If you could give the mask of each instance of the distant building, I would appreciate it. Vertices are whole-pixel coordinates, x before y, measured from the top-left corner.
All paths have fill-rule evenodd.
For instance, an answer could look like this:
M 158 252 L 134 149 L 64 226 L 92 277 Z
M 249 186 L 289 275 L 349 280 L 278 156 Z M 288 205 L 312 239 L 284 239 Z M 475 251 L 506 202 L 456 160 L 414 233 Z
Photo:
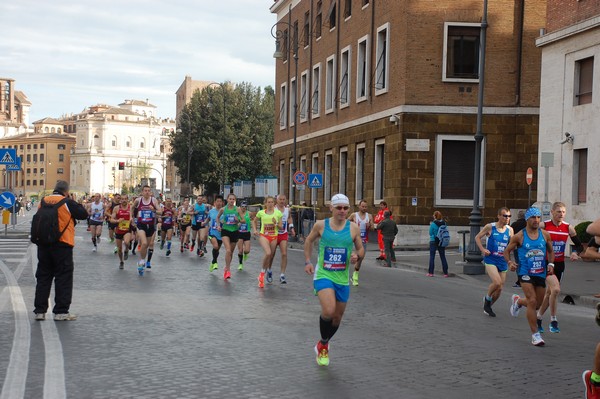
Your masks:
M 72 190 L 89 193 L 104 193 L 121 192 L 124 188 L 138 190 L 140 185 L 148 183 L 156 192 L 172 193 L 176 185 L 169 168 L 168 155 L 168 135 L 175 127 L 175 121 L 167 119 L 158 119 L 154 116 L 156 107 L 148 102 L 127 100 L 118 107 L 100 104 L 89 107 L 82 113 L 65 117 L 62 121 L 67 132 L 75 134 L 76 145 L 71 157 L 71 172 L 70 179 Z M 120 162 L 124 163 L 123 170 L 119 170 Z
M 185 76 L 184 80 L 176 92 L 176 117 L 178 118 L 181 113 L 183 109 L 190 101 L 196 91 L 201 91 L 213 82 L 208 81 L 204 81 L 194 80 L 189 76 Z
M 557 0 L 548 0 L 546 31 L 536 42 L 542 53 L 539 145 L 540 160 L 543 155 L 553 157 L 553 166 L 549 168 L 549 185 L 545 186 L 545 169 L 540 161 L 538 168 L 539 183 L 538 200 L 542 202 L 547 194 L 549 202 L 562 201 L 567 205 L 569 221 L 577 222 L 597 219 L 600 207 L 599 184 L 592 166 L 600 164 L 600 147 L 598 143 L 600 120 L 600 11 L 597 1 Z
M 29 112 L 31 103 L 23 92 L 15 90 L 15 83 L 14 79 L 6 78 L 0 78 L 0 137 L 5 137 L 25 132 L 29 124 Z
M 69 156 L 75 145 L 75 136 L 63 132 L 63 126 L 61 122 L 50 118 L 46 118 L 33 123 L 34 133 L 25 133 L 14 135 L 0 139 L 0 148 L 14 148 L 18 157 L 21 157 L 21 172 L 3 172 L 2 184 L 5 190 L 11 189 L 16 195 L 37 196 L 51 192 L 57 180 L 69 180 L 70 170 Z
M 297 203 L 305 201 L 325 209 L 332 194 L 342 191 L 355 204 L 365 198 L 372 212 L 380 202 L 385 200 L 401 225 L 427 225 L 434 210 L 441 210 L 453 225 L 466 225 L 473 205 L 477 97 L 479 82 L 478 70 L 483 2 L 464 2 L 453 0 L 426 1 L 422 0 L 368 1 L 276 0 L 269 9 L 277 16 L 283 58 L 276 61 L 275 91 L 276 123 L 274 127 L 273 170 L 280 180 L 279 190 Z M 485 218 L 490 220 L 501 205 L 524 209 L 527 205 L 526 169 L 537 164 L 540 64 L 541 50 L 535 47 L 535 39 L 546 23 L 546 0 L 519 1 L 489 2 L 488 17 L 483 131 L 485 138 L 482 147 L 481 207 Z M 323 174 L 323 189 L 297 190 L 292 183 L 294 135 L 295 130 L 297 151 L 296 170 Z M 298 72 L 296 77 L 293 52 L 296 42 L 298 47 Z M 406 239 L 426 234 L 426 229 L 418 227 Z

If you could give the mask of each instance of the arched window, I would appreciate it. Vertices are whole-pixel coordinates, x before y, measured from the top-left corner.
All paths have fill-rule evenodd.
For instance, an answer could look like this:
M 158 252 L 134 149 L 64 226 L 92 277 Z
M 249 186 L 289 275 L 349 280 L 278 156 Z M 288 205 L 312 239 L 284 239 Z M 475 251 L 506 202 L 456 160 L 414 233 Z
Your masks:
M 129 148 L 131 148 L 131 137 L 127 137 L 126 143 L 126 147 Z
M 111 142 L 112 147 L 115 148 L 116 148 L 117 144 L 117 137 L 115 136 L 113 136 Z
M 140 142 L 140 148 L 145 148 L 145 141 L 143 138 Z
M 95 134 L 97 135 L 94 135 L 94 147 L 100 147 L 100 143 L 101 144 L 99 135 Z
M 44 128 L 45 133 L 48 133 L 49 132 L 49 128 L 47 127 Z
M 55 129 L 53 126 L 51 129 L 51 133 L 55 133 Z

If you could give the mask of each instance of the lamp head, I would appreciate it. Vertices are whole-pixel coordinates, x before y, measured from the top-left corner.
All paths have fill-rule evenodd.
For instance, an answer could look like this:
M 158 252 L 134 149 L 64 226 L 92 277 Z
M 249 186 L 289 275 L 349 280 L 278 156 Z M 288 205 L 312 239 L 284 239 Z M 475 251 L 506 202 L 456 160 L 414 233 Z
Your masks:
M 283 57 L 283 54 L 280 47 L 280 41 L 278 40 L 277 39 L 275 43 L 276 45 L 276 49 L 274 53 L 273 54 L 273 58 L 280 59 L 284 58 Z

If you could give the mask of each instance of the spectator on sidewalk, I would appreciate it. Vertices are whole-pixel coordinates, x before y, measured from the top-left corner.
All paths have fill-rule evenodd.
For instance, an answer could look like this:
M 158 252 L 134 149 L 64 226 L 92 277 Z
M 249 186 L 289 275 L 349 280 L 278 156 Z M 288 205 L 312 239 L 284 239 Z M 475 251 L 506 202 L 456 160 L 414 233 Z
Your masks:
M 303 208 L 301 218 L 302 231 L 300 237 L 303 243 L 305 237 L 309 235 L 315 223 L 315 216 L 313 208 L 308 207 L 307 203 L 303 201 L 302 206 L 306 207 Z M 304 224 L 306 220 L 306 228 Z
M 437 234 L 440 226 L 447 224 L 442 218 L 442 213 L 439 211 L 435 211 L 433 215 L 434 220 L 430 224 L 429 230 L 430 242 L 430 250 L 429 269 L 427 275 L 429 277 L 434 277 L 435 261 L 435 257 L 436 251 L 439 252 L 440 257 L 442 264 L 442 266 L 444 277 L 449 277 L 448 272 L 448 264 L 445 255 L 445 248 L 440 246 L 438 241 Z
M 398 228 L 394 220 L 390 218 L 391 214 L 392 213 L 388 210 L 383 213 L 383 219 L 377 226 L 378 233 L 380 232 L 382 236 L 384 244 L 384 249 L 385 259 L 387 267 L 391 267 L 391 262 L 396 262 L 395 251 L 394 253 L 393 243 L 395 238 L 398 233 Z

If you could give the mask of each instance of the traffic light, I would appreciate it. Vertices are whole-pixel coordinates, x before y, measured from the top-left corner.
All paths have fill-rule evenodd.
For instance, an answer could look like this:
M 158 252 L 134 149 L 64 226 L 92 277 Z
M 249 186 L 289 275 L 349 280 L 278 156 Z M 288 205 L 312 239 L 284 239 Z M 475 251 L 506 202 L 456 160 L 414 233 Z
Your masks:
M 124 170 L 125 166 L 125 162 L 119 162 L 119 170 Z

